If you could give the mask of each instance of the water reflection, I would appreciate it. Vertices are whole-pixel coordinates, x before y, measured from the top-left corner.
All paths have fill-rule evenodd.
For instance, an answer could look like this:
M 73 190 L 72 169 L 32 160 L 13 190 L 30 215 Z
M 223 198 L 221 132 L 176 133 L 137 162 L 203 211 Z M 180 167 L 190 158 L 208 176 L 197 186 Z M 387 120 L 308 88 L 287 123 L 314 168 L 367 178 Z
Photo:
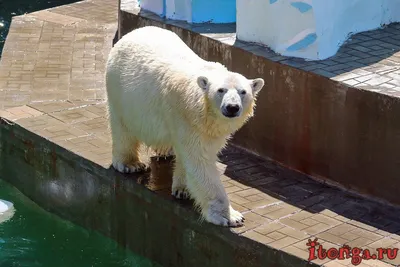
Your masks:
M 52 207 L 75 209 L 81 209 L 91 204 L 95 205 L 101 199 L 109 199 L 116 194 L 118 190 L 123 190 L 127 192 L 131 192 L 135 190 L 135 185 L 140 184 L 145 186 L 153 191 L 163 191 L 167 194 L 170 194 L 170 190 L 172 183 L 173 159 L 169 158 L 152 158 L 150 161 L 151 172 L 132 174 L 123 174 L 116 172 L 111 166 L 107 173 L 108 180 L 100 180 L 101 178 L 88 172 L 82 173 L 78 175 L 73 170 L 60 165 L 57 170 L 57 176 L 53 179 L 44 179 L 36 180 L 35 186 L 36 188 L 36 193 L 43 204 L 50 203 Z
M 0 195 L 2 199 L 6 199 L 13 202 L 15 209 L 15 213 L 13 217 L 0 224 L 0 267 L 21 266 L 32 267 L 36 266 L 45 267 L 69 267 L 73 266 L 120 267 L 136 266 L 139 267 L 155 267 L 159 266 L 142 257 L 132 253 L 118 245 L 116 242 L 103 236 L 96 232 L 87 230 L 67 221 L 62 220 L 58 217 L 45 211 L 27 198 L 14 188 L 0 179 Z M 67 188 L 68 184 L 60 184 Z M 57 191 L 61 187 L 55 187 Z M 50 182 L 50 188 L 53 188 Z
M 98 190 L 99 186 L 95 184 L 96 180 L 88 179 L 83 185 L 71 179 L 55 179 L 53 180 L 47 180 L 37 184 L 38 188 L 38 192 L 42 197 L 46 199 L 46 202 L 52 203 L 53 206 L 64 207 L 78 207 L 84 203 L 86 203 L 104 190 Z

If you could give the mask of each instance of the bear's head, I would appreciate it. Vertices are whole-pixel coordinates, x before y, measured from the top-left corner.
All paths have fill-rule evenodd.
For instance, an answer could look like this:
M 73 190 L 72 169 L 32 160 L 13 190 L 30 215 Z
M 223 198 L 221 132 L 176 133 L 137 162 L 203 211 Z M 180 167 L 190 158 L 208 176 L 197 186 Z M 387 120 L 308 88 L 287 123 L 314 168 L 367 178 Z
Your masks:
M 258 94 L 264 86 L 264 81 L 262 78 L 248 79 L 242 75 L 237 73 L 226 71 L 228 72 L 217 73 L 213 73 L 206 76 L 199 76 L 197 79 L 197 84 L 204 91 L 208 104 L 208 108 L 212 110 L 213 113 L 225 119 L 245 119 L 253 115 L 253 108 Z

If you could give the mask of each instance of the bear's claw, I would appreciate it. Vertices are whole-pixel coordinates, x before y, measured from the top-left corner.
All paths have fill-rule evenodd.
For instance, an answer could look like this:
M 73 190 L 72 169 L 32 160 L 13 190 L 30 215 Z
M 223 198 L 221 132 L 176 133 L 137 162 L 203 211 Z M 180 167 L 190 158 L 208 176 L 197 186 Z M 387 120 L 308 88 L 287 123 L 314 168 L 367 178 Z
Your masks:
M 175 189 L 177 190 L 173 190 L 172 193 L 173 196 L 178 199 L 189 199 L 189 193 L 184 189 Z
M 241 219 L 236 220 L 236 225 L 240 225 L 242 223 L 244 223 L 245 219 L 244 217 Z M 236 226 L 234 225 L 232 225 L 228 220 L 228 226 Z
M 114 169 L 122 173 L 133 173 L 142 172 L 148 170 L 149 168 L 147 165 L 141 162 L 138 162 L 134 164 L 127 165 L 120 162 L 114 162 L 113 165 Z
M 214 224 L 223 226 L 234 227 L 238 227 L 243 226 L 245 219 L 241 213 L 235 210 L 231 207 L 229 207 L 229 211 L 228 214 L 226 214 L 219 212 L 213 212 L 211 211 L 206 218 L 207 221 Z

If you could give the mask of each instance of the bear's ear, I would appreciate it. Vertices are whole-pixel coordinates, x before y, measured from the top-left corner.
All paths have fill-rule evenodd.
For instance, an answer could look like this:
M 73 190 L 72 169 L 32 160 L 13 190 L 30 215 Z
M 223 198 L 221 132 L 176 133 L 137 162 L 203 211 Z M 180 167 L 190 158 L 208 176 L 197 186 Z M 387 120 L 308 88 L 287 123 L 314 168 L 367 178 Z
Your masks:
M 199 87 L 205 91 L 207 91 L 209 87 L 209 83 L 208 78 L 207 78 L 204 76 L 200 76 L 197 78 L 197 82 L 199 86 Z
M 264 80 L 261 78 L 257 78 L 252 80 L 251 81 L 251 87 L 254 95 L 257 95 L 259 92 L 264 86 Z

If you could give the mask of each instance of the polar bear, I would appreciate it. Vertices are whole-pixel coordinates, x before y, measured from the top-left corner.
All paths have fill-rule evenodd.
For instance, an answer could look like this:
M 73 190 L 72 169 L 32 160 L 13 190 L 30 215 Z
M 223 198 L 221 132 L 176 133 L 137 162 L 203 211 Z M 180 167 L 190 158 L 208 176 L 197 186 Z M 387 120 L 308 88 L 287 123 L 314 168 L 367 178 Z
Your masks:
M 148 170 L 147 166 L 138 159 L 138 145 L 143 144 L 156 150 L 167 153 L 172 150 L 175 156 L 175 165 L 173 173 L 172 194 L 178 198 L 190 196 L 204 219 L 213 224 L 225 226 L 242 226 L 244 221 L 242 214 L 233 209 L 220 179 L 220 174 L 216 166 L 218 153 L 225 146 L 231 135 L 239 129 L 253 114 L 256 97 L 265 84 L 262 78 L 248 79 L 240 74 L 228 71 L 222 64 L 205 61 L 197 55 L 172 31 L 152 26 L 148 26 L 136 29 L 122 37 L 111 50 L 107 61 L 106 72 L 106 83 L 108 110 L 112 139 L 112 166 L 120 172 L 127 173 Z

